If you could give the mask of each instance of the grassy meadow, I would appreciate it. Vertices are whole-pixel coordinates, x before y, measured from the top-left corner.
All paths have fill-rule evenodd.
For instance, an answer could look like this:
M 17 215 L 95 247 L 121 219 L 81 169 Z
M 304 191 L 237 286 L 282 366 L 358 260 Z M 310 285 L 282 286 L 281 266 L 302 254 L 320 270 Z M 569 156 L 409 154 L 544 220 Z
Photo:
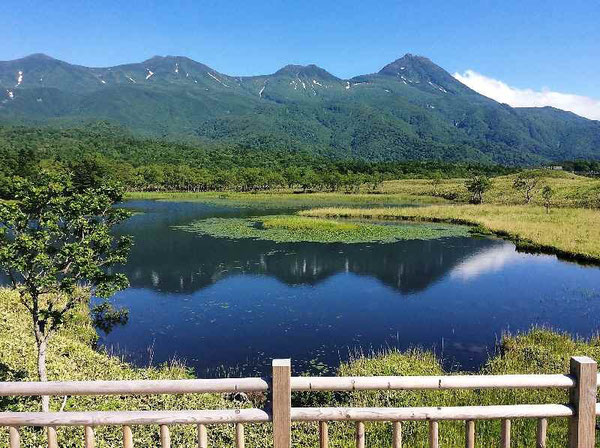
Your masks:
M 93 329 L 87 305 L 73 311 L 71 318 L 78 323 L 59 333 L 49 346 L 48 363 L 50 380 L 182 379 L 192 377 L 192 372 L 176 360 L 164 365 L 135 368 L 110 353 L 94 349 L 97 336 Z M 449 406 L 522 403 L 567 402 L 567 393 L 563 390 L 481 390 L 477 391 L 390 391 L 347 393 L 296 393 L 293 397 L 293 406 Z M 482 368 L 480 373 L 493 374 L 528 373 L 563 373 L 568 371 L 568 359 L 573 355 L 600 357 L 600 339 L 574 340 L 568 336 L 541 329 L 533 329 L 529 333 L 504 337 L 497 353 Z M 240 408 L 265 406 L 267 397 L 262 394 L 238 395 L 199 394 L 180 396 L 147 396 L 67 397 L 64 411 L 91 410 L 162 410 Z M 35 354 L 29 315 L 19 302 L 17 294 L 10 289 L 0 289 L 0 381 L 15 381 L 36 380 Z M 431 375 L 460 373 L 444 371 L 441 361 L 431 353 L 416 349 L 403 352 L 389 349 L 380 353 L 357 354 L 338 368 L 337 375 Z M 513 424 L 513 447 L 534 446 L 536 421 L 532 420 L 515 420 Z M 330 428 L 331 447 L 349 448 L 354 446 L 354 425 L 346 423 L 331 423 Z M 293 437 L 294 446 L 305 448 L 318 446 L 317 423 L 294 424 Z M 410 422 L 403 425 L 404 447 L 422 447 L 427 437 L 427 422 Z M 464 422 L 441 422 L 440 439 L 444 446 L 464 446 Z M 391 446 L 391 424 L 371 423 L 366 425 L 368 446 Z M 501 429 L 498 421 L 477 423 L 477 446 L 497 446 Z M 233 425 L 209 425 L 209 446 L 234 446 Z M 269 447 L 270 424 L 246 425 L 247 446 Z M 35 398 L 6 398 L 0 399 L 0 409 L 7 411 L 39 411 L 39 400 Z M 134 446 L 159 446 L 158 426 L 135 426 L 134 431 Z M 567 428 L 566 419 L 550 419 L 548 431 L 548 447 L 565 446 Z M 173 447 L 194 446 L 196 431 L 192 424 L 171 427 Z M 121 446 L 121 432 L 118 427 L 101 427 L 96 430 L 98 448 Z M 59 446 L 65 448 L 80 447 L 83 439 L 83 428 L 58 428 Z M 24 427 L 21 432 L 23 447 L 45 446 L 45 431 Z M 0 427 L 0 446 L 8 446 L 8 430 Z M 56 411 L 61 407 L 63 396 L 51 400 L 51 409 Z
M 385 181 L 376 189 L 364 184 L 357 193 L 333 192 L 302 192 L 291 189 L 278 189 L 256 192 L 238 192 L 232 191 L 214 192 L 128 192 L 125 199 L 138 200 L 195 201 L 236 206 L 286 208 L 300 208 L 343 205 L 370 206 L 422 205 L 452 203 L 468 203 L 469 195 L 465 187 L 465 178 L 440 179 L 437 183 L 430 179 L 406 179 Z M 534 193 L 531 205 L 542 205 L 541 190 L 543 185 L 548 185 L 554 190 L 553 205 L 557 207 L 600 207 L 600 180 L 581 176 L 561 171 L 539 170 L 535 171 L 540 177 L 540 182 Z M 485 196 L 485 203 L 501 205 L 516 205 L 525 203 L 523 195 L 512 187 L 516 174 L 492 178 L 493 187 Z

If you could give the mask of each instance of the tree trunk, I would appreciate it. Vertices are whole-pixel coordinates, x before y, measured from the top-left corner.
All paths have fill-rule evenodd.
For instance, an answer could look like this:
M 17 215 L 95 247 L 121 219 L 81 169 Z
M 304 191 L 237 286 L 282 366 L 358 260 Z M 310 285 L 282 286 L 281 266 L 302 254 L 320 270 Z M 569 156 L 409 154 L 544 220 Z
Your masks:
M 36 328 L 36 339 L 38 354 L 37 362 L 38 370 L 38 377 L 39 381 L 44 382 L 48 381 L 47 375 L 46 362 L 47 340 L 45 336 L 39 328 Z M 42 412 L 49 412 L 49 396 L 42 396 Z

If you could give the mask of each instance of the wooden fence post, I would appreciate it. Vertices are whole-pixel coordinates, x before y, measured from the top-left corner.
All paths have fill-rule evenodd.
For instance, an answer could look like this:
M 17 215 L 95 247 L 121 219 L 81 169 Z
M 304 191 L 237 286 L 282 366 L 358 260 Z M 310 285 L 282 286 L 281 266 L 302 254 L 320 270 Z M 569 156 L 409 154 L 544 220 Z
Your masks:
M 291 359 L 275 359 L 272 363 L 272 412 L 274 448 L 291 448 Z
M 592 359 L 588 357 L 572 357 L 570 361 L 570 374 L 576 378 L 576 385 L 570 392 L 570 403 L 575 412 L 574 416 L 570 419 L 569 434 L 569 448 L 594 448 L 595 444 L 596 410 L 597 380 L 597 363 Z

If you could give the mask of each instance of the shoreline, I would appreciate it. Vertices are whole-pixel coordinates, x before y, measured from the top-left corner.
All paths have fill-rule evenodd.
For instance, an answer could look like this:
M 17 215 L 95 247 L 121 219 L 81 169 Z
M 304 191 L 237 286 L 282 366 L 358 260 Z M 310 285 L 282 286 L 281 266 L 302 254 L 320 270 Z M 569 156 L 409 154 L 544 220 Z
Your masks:
M 449 206 L 410 207 L 398 209 L 381 208 L 363 209 L 337 208 L 317 208 L 298 212 L 302 216 L 308 216 L 326 218 L 351 218 L 374 219 L 394 221 L 423 222 L 432 222 L 465 225 L 469 226 L 484 234 L 490 234 L 513 242 L 518 250 L 526 253 L 554 255 L 561 260 L 572 261 L 583 264 L 596 266 L 600 265 L 600 247 L 594 247 L 593 252 L 585 252 L 581 249 L 569 250 L 562 247 L 564 241 L 558 241 L 554 244 L 543 241 L 538 241 L 534 238 L 506 228 L 494 221 L 495 225 L 489 225 L 484 214 L 465 217 L 459 217 L 460 213 L 467 210 L 471 213 L 478 210 L 482 212 L 501 211 L 503 207 L 510 208 L 513 213 L 515 206 L 477 205 L 447 205 Z M 600 212 L 586 209 L 568 209 L 569 211 L 582 214 L 598 215 L 595 222 L 600 223 Z M 599 233 L 595 243 L 600 245 L 600 230 L 595 229 Z M 579 241 L 576 233 L 569 233 L 575 241 Z M 536 208 L 523 206 L 519 208 L 530 211 Z M 550 213 L 559 214 L 562 209 L 554 209 Z M 574 230 L 566 224 L 562 223 L 566 230 Z M 533 220 L 528 222 L 532 227 L 537 223 Z M 553 224 L 560 226 L 561 222 Z M 533 216 L 541 215 L 537 213 Z

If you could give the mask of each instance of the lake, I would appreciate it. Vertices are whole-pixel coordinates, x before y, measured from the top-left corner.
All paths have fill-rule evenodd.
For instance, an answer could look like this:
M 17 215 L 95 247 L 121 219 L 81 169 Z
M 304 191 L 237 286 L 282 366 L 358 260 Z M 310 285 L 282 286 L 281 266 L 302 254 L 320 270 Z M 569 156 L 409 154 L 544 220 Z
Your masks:
M 456 237 L 424 241 L 402 241 L 390 244 L 359 244 L 273 243 L 268 241 L 219 239 L 172 229 L 201 218 L 265 215 L 269 210 L 216 206 L 193 202 L 129 201 L 126 206 L 139 212 L 119 228 L 119 233 L 132 234 L 136 241 L 125 270 L 132 287 L 115 295 L 115 303 L 130 310 L 129 323 L 100 336 L 101 345 L 139 365 L 155 364 L 176 358 L 184 361 L 201 376 L 265 373 L 273 357 L 291 357 L 295 371 L 325 372 L 354 354 L 379 351 L 388 347 L 432 349 L 442 356 L 447 367 L 475 370 L 492 353 L 503 332 L 525 331 L 535 324 L 589 337 L 597 331 L 600 313 L 600 269 L 561 261 L 552 256 L 517 253 L 513 244 L 496 238 Z

